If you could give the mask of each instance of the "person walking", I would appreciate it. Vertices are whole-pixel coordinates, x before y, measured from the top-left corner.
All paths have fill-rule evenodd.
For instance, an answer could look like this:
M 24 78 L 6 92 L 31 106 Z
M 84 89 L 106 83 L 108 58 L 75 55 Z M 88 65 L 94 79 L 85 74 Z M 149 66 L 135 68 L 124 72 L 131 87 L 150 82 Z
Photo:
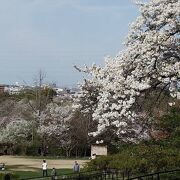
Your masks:
M 80 171 L 80 166 L 76 160 L 75 163 L 73 167 L 73 172 L 75 173 L 79 173 Z
M 47 164 L 46 160 L 43 160 L 42 167 L 43 173 L 43 177 L 46 176 L 48 176 L 47 171 Z

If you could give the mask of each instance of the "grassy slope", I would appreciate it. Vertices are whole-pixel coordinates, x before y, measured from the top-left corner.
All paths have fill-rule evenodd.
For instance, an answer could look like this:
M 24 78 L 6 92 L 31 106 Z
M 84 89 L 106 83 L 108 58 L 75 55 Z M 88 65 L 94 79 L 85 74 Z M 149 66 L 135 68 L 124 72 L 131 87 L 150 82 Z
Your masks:
M 11 172 L 19 176 L 20 179 L 28 178 L 33 177 L 42 177 L 42 171 L 41 169 L 37 169 L 34 171 L 20 171 L 18 170 L 16 171 L 8 170 L 13 167 L 7 167 L 8 172 Z M 58 175 L 68 174 L 72 173 L 72 169 L 58 169 L 56 170 L 57 174 Z M 48 176 L 52 175 L 51 174 L 51 169 L 49 169 L 48 172 Z

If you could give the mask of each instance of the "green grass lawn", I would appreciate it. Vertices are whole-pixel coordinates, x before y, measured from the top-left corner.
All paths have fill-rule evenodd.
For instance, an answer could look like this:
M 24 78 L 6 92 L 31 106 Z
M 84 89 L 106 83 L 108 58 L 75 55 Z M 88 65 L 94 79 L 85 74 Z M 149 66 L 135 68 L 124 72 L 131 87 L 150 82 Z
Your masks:
M 19 179 L 22 179 L 34 177 L 42 177 L 42 171 L 41 169 L 37 169 L 34 171 L 14 171 L 10 170 L 11 168 L 12 167 L 7 167 L 7 171 L 14 174 L 18 175 Z M 73 173 L 72 170 L 73 169 L 56 169 L 57 175 L 62 175 L 69 174 Z M 48 176 L 52 175 L 51 174 L 51 169 L 49 169 L 48 172 Z
M 3 173 L 8 173 L 16 175 L 20 178 L 19 179 L 33 178 L 38 177 L 42 177 L 42 169 L 39 167 L 41 166 L 30 167 L 26 164 L 26 162 L 24 166 L 23 163 L 21 163 L 13 165 L 8 165 L 8 162 L 6 166 L 6 171 Z M 51 160 L 64 160 L 64 158 L 65 157 L 47 156 L 46 157 L 40 156 L 14 156 L 14 159 L 11 160 L 15 161 L 22 161 L 21 158 L 22 158 L 24 162 L 24 158 L 28 160 L 31 159 L 33 160 L 38 159 L 38 162 L 45 158 Z M 57 172 L 57 176 L 72 174 L 73 174 L 73 169 L 72 171 L 71 165 L 68 164 L 66 168 L 66 165 L 64 168 L 56 169 Z M 69 161 L 67 160 L 86 160 L 86 158 L 76 158 L 78 159 L 72 158 L 69 158 L 65 159 L 69 164 Z M 52 169 L 49 169 L 48 172 L 48 176 L 51 176 L 51 173 Z M 1 175 L 3 172 L 1 173 L 0 171 Z M 72 162 L 71 162 L 70 163 L 74 163 Z M 26 170 L 28 171 L 23 171 Z M 29 168 L 29 172 L 28 170 Z M 19 158 L 21 159 L 18 159 Z M 72 165 L 73 167 L 73 164 Z M 1 177 L 0 179 L 1 180 Z

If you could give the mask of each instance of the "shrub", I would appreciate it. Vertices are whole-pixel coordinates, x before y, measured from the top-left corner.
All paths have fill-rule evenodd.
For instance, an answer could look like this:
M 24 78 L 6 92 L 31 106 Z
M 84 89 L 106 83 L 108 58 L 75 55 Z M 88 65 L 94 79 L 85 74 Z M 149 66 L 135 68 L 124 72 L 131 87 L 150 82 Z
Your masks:
M 34 156 L 38 155 L 38 148 L 40 148 L 36 145 L 29 145 L 26 150 L 26 155 L 29 155 Z
M 19 178 L 19 176 L 13 173 L 11 173 L 4 171 L 6 172 L 0 172 L 0 180 L 4 180 L 5 176 L 8 175 L 10 176 L 11 180 L 15 180 Z
M 23 144 L 17 144 L 15 145 L 14 145 L 12 150 L 13 152 L 13 154 L 18 155 L 23 155 L 27 152 L 26 151 L 27 146 Z
M 103 156 L 89 162 L 85 167 L 86 170 L 94 170 L 101 169 L 99 170 L 114 169 L 118 169 L 123 171 L 124 172 L 130 172 L 134 174 L 145 173 L 149 173 L 167 170 L 174 169 L 180 167 L 180 154 L 179 150 L 174 148 L 164 147 L 156 145 L 147 145 L 141 144 L 143 145 L 132 145 L 127 149 L 117 154 L 108 156 Z

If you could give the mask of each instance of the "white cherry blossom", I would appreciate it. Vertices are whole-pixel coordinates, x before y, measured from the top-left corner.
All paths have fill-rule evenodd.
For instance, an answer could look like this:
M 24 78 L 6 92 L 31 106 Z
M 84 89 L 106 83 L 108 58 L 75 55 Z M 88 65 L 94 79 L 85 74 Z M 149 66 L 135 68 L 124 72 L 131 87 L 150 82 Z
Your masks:
M 112 58 L 108 57 L 105 61 L 105 67 L 99 67 L 95 65 L 89 68 L 87 67 L 81 71 L 91 74 L 92 78 L 85 81 L 82 85 L 76 101 L 82 112 L 87 112 L 92 111 L 94 121 L 98 121 L 97 131 L 91 133 L 94 137 L 108 129 L 114 127 L 116 133 L 119 137 L 126 136 L 132 141 L 134 137 L 143 138 L 148 138 L 148 130 L 143 127 L 142 115 L 132 108 L 140 95 L 144 92 L 157 87 L 169 89 L 173 98 L 177 98 L 178 91 L 179 88 L 178 83 L 180 79 L 180 48 L 179 44 L 180 40 L 180 0 L 152 0 L 145 4 L 141 1 L 138 3 L 141 14 L 131 26 L 125 45 L 126 45 L 126 49 L 119 53 L 116 57 Z M 91 86 L 91 91 L 85 90 Z M 134 136 L 129 137 L 129 133 Z

